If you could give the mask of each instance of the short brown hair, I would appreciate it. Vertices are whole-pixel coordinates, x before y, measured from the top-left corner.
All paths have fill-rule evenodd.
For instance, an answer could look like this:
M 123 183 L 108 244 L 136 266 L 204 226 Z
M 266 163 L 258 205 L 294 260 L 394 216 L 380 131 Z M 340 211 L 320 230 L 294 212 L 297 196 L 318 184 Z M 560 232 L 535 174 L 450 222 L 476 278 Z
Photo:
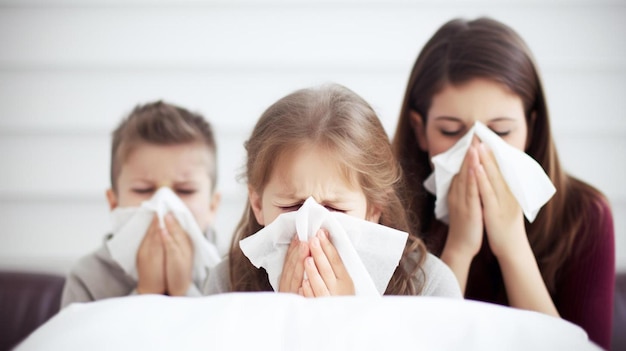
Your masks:
M 137 144 L 144 143 L 159 145 L 172 145 L 196 142 L 205 143 L 213 160 L 209 165 L 209 176 L 214 190 L 217 180 L 217 173 L 216 166 L 217 160 L 215 139 L 211 125 L 202 115 L 191 112 L 181 107 L 158 100 L 154 102 L 136 106 L 132 112 L 122 120 L 113 133 L 111 156 L 111 186 L 116 192 L 117 178 L 121 171 L 121 166 L 130 153 Z

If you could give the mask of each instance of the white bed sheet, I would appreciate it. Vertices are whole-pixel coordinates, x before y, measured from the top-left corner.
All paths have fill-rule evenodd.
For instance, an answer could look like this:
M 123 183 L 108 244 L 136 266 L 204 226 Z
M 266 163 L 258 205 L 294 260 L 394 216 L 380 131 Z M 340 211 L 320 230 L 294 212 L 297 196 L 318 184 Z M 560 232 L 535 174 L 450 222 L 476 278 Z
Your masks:
M 33 350 L 408 350 L 601 350 L 589 341 L 586 334 L 580 327 L 566 321 L 538 313 L 478 302 L 431 297 L 340 297 L 308 299 L 292 294 L 262 293 L 232 293 L 199 298 L 176 298 L 154 295 L 117 298 L 88 303 L 70 305 L 29 336 L 16 350 L 20 351 Z

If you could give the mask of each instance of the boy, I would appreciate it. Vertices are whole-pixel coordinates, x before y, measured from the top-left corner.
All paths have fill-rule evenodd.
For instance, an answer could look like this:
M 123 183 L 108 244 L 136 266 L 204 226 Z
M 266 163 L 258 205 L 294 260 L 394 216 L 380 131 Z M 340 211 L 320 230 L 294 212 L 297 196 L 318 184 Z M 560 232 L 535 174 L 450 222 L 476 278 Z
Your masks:
M 107 190 L 106 195 L 111 210 L 120 207 L 137 207 L 150 198 L 160 187 L 169 187 L 187 206 L 203 233 L 209 234 L 220 199 L 220 194 L 215 191 L 216 179 L 216 145 L 210 124 L 201 116 L 180 107 L 158 101 L 135 108 L 128 117 L 123 120 L 113 133 L 111 157 L 111 188 Z M 160 226 L 156 216 L 143 238 L 137 253 L 137 281 L 127 274 L 113 258 L 105 243 L 112 238 L 112 234 L 107 235 L 101 248 L 79 260 L 68 276 L 62 296 L 62 308 L 73 302 L 84 302 L 134 294 L 164 294 L 172 296 L 199 296 L 202 282 L 192 281 L 193 249 L 191 240 L 172 215 L 168 213 L 164 220 L 164 229 Z

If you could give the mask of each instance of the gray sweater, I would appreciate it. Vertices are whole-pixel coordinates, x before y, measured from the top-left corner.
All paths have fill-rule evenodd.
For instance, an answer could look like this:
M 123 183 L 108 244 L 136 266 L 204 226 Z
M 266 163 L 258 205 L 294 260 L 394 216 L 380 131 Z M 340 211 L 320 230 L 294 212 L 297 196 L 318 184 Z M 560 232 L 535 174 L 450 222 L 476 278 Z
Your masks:
M 462 296 L 458 282 L 455 276 L 448 266 L 432 254 L 428 253 L 422 267 L 424 272 L 424 277 L 420 274 L 414 278 L 418 281 L 418 285 L 423 284 L 421 296 L 434 296 L 456 298 L 462 298 Z M 209 295 L 230 292 L 229 273 L 229 266 L 228 259 L 226 259 L 211 269 L 208 277 L 202 289 L 203 295 Z
M 126 296 L 136 294 L 136 286 L 137 282 L 124 271 L 111 256 L 106 245 L 106 241 L 110 239 L 113 235 L 107 235 L 103 244 L 99 249 L 92 253 L 81 258 L 73 267 L 67 277 L 62 296 L 61 306 L 62 308 L 74 302 L 89 302 L 109 298 Z M 199 288 L 203 282 L 194 282 L 190 286 L 187 292 L 186 296 L 201 296 Z

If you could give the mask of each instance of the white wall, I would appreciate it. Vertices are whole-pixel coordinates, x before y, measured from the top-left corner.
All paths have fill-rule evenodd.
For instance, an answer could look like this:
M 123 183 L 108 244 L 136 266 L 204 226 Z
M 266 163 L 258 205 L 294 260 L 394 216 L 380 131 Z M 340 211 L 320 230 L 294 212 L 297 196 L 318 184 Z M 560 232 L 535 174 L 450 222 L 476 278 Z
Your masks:
M 533 50 L 543 74 L 559 151 L 567 170 L 603 190 L 612 203 L 616 225 L 618 269 L 626 270 L 626 189 L 620 180 L 626 172 L 626 1 L 567 0 L 445 0 L 296 1 L 276 0 L 159 0 L 0 0 L 0 255 L 0 266 L 66 272 L 73 261 L 98 246 L 109 227 L 104 191 L 108 186 L 110 131 L 136 103 L 162 98 L 205 114 L 216 127 L 219 147 L 219 186 L 225 198 L 217 224 L 218 232 L 229 236 L 242 211 L 245 199 L 244 186 L 234 181 L 245 156 L 242 144 L 261 112 L 275 100 L 297 88 L 333 81 L 346 85 L 367 99 L 376 109 L 389 134 L 393 132 L 409 71 L 420 48 L 439 26 L 453 17 L 488 15 L 509 24 L 521 34 Z

